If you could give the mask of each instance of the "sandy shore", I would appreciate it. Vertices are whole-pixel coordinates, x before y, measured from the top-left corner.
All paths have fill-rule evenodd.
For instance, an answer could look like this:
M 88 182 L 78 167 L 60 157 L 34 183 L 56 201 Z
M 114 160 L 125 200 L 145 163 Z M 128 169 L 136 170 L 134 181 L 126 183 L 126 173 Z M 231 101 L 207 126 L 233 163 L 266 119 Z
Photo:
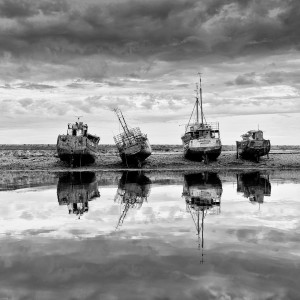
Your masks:
M 300 170 L 300 147 L 292 146 L 275 147 L 271 151 L 269 158 L 263 156 L 259 163 L 247 160 L 240 159 L 236 159 L 235 151 L 228 145 L 217 160 L 206 165 L 202 162 L 189 161 L 183 158 L 182 152 L 179 146 L 166 146 L 162 145 L 154 147 L 153 153 L 146 161 L 142 168 L 145 170 L 222 170 L 269 170 L 296 169 Z M 0 166 L 1 170 L 38 170 L 55 171 L 74 170 L 66 164 L 60 161 L 56 154 L 55 148 L 53 145 L 41 147 L 34 146 L 28 147 L 23 146 L 5 147 L 1 144 L 0 149 Z M 122 164 L 120 159 L 114 148 L 106 146 L 106 148 L 99 149 L 99 153 L 96 163 L 76 169 L 89 170 L 123 170 L 128 168 Z

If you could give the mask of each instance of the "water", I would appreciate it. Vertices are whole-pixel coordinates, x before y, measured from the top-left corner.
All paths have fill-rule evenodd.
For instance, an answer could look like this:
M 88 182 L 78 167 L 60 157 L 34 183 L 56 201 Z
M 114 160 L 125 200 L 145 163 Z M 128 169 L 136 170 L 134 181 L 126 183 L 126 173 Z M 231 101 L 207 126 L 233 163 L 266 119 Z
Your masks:
M 267 173 L 209 173 L 187 174 L 164 172 L 140 173 L 119 173 L 115 172 L 85 173 L 7 172 L 2 174 L 0 181 L 0 299 L 300 299 L 299 277 L 300 273 L 300 237 L 299 233 L 300 215 L 300 171 Z

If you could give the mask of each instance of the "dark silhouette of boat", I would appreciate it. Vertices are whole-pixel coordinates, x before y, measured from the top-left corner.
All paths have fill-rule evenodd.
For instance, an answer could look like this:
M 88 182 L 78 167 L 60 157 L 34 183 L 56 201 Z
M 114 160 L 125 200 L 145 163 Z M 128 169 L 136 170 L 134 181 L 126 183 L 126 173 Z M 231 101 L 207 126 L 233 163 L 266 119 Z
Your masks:
M 88 126 L 79 121 L 79 116 L 77 122 L 73 124 L 69 123 L 68 126 L 67 134 L 59 135 L 57 141 L 57 151 L 59 158 L 63 161 L 68 162 L 72 166 L 79 165 L 79 166 L 95 162 L 97 156 L 98 150 L 98 144 L 100 139 L 98 136 L 89 134 L 88 131 Z
M 126 122 L 122 113 L 118 108 L 114 110 L 123 129 L 123 132 L 118 135 L 114 136 L 114 140 L 119 152 L 121 158 L 123 163 L 128 166 L 129 164 L 137 165 L 139 168 L 144 161 L 144 160 L 150 156 L 152 151 L 147 135 L 142 133 L 139 127 L 133 128 L 129 128 Z
M 251 130 L 244 134 L 242 136 L 242 141 L 236 141 L 236 157 L 239 158 L 239 156 L 246 159 L 253 159 L 258 162 L 259 162 L 261 156 L 268 155 L 270 151 L 271 146 L 270 141 L 263 138 L 263 131 L 259 130 Z
M 59 205 L 67 205 L 68 207 L 69 214 L 75 214 L 80 217 L 84 213 L 88 211 L 88 202 L 100 196 L 98 189 L 98 185 L 95 173 L 91 172 L 83 171 L 85 172 L 71 172 L 63 173 L 59 175 L 59 180 L 57 186 L 57 196 Z
M 123 172 L 121 179 L 119 181 L 117 192 L 114 201 L 119 203 L 123 207 L 121 215 L 120 215 L 116 229 L 120 227 L 123 223 L 126 217 L 128 210 L 132 208 L 139 209 L 142 205 L 147 199 L 150 193 L 151 187 L 151 181 L 143 172 L 135 171 L 130 171 L 126 172 Z
M 211 123 L 206 122 L 203 111 L 202 101 L 202 97 L 201 76 L 200 78 L 200 86 L 196 85 L 196 101 L 191 115 L 188 123 L 186 126 L 184 135 L 181 138 L 183 143 L 184 151 L 184 157 L 188 159 L 195 160 L 203 161 L 206 163 L 210 160 L 216 160 L 219 155 L 221 154 L 222 146 L 220 138 L 219 126 L 219 122 Z M 199 91 L 200 93 L 200 105 L 199 102 Z M 200 111 L 200 120 L 199 117 L 199 109 Z
M 221 198 L 223 190 L 221 181 L 217 173 L 209 172 L 202 172 L 204 173 L 199 173 L 184 175 L 183 197 L 185 198 L 187 211 L 191 214 L 193 220 L 197 231 L 198 239 L 198 246 L 199 250 L 202 249 L 201 260 L 200 262 L 203 263 L 204 253 L 203 254 L 204 244 L 204 219 L 208 212 L 211 214 L 219 214 L 220 212 Z
M 249 199 L 251 203 L 258 203 L 260 204 L 264 202 L 264 196 L 270 196 L 271 194 L 271 184 L 269 180 L 269 176 L 268 175 L 264 175 L 257 171 L 253 172 L 249 172 L 245 173 L 237 174 L 237 192 L 243 193 L 244 197 Z

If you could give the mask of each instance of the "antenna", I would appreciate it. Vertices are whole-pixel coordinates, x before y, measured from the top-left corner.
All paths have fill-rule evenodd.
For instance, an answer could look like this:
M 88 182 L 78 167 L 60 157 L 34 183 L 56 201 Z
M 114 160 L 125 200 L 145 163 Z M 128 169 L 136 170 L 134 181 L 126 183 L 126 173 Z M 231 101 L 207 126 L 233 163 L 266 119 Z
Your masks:
M 203 113 L 202 98 L 202 84 L 201 77 L 202 73 L 200 72 L 198 72 L 199 77 L 199 81 L 200 85 L 199 84 L 200 90 L 200 101 L 201 117 L 201 124 L 203 124 Z
M 196 122 L 199 123 L 199 90 L 198 83 L 196 83 L 196 90 L 195 88 L 196 96 Z

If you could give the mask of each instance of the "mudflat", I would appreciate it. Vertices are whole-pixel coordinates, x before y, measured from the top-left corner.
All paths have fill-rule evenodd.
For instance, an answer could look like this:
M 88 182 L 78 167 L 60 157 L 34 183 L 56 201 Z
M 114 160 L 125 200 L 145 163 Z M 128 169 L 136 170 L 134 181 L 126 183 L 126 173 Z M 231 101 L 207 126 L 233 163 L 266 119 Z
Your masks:
M 261 158 L 259 163 L 253 161 L 236 158 L 235 146 L 224 146 L 221 154 L 218 159 L 207 164 L 201 162 L 184 159 L 181 145 L 152 145 L 153 153 L 145 162 L 141 168 L 145 170 L 195 170 L 199 169 L 208 170 L 240 170 L 263 169 L 273 169 L 277 170 L 288 169 L 300 169 L 300 146 L 273 146 L 268 158 L 265 156 Z M 123 165 L 116 149 L 113 145 L 100 145 L 97 159 L 95 163 L 90 165 L 74 168 L 72 168 L 67 164 L 60 161 L 57 155 L 55 145 L 0 145 L 0 166 L 1 170 L 35 170 L 58 171 L 78 169 L 79 170 L 117 170 L 134 169 Z

